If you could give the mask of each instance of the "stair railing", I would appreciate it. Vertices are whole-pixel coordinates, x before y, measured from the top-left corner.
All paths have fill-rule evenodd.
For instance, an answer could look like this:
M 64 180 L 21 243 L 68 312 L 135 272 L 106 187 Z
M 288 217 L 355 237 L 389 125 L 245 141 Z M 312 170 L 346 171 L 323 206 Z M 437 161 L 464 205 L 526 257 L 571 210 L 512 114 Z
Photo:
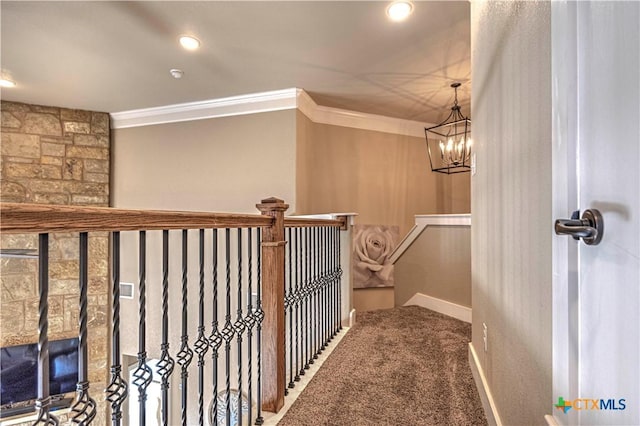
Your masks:
M 161 424 L 177 424 L 177 413 L 171 414 L 171 384 L 179 378 L 180 424 L 205 424 L 204 394 L 213 394 L 212 407 L 209 412 L 211 424 L 218 424 L 218 414 L 221 409 L 227 425 L 243 424 L 242 416 L 247 415 L 249 424 L 262 424 L 264 411 L 277 412 L 284 404 L 284 396 L 340 329 L 342 322 L 342 304 L 340 230 L 345 228 L 346 218 L 326 219 L 296 219 L 283 217 L 288 206 L 281 200 L 269 197 L 256 206 L 262 215 L 243 214 L 129 210 L 109 208 L 6 203 L 0 204 L 0 232 L 38 235 L 38 285 L 39 289 L 38 336 L 38 380 L 35 424 L 59 424 L 59 418 L 50 410 L 48 333 L 49 235 L 60 232 L 78 234 L 78 294 L 79 298 L 78 345 L 78 379 L 76 397 L 68 416 L 72 424 L 90 425 L 97 417 L 109 415 L 113 426 L 122 425 L 125 402 L 134 386 L 138 394 L 139 425 L 147 423 L 146 393 L 154 375 L 161 383 Z M 89 241 L 93 232 L 109 232 L 111 273 L 110 366 L 106 397 L 110 413 L 99 413 L 96 394 L 103 389 L 90 389 L 88 366 L 87 304 Z M 138 265 L 137 364 L 129 384 L 123 368 L 120 285 L 122 248 L 121 233 L 135 234 Z M 148 312 L 158 309 L 161 313 L 159 348 L 152 349 L 160 355 L 153 372 L 149 366 L 150 334 Z M 170 279 L 170 267 L 175 245 L 170 245 L 170 235 L 180 238 L 181 281 L 177 283 Z M 198 268 L 195 274 L 189 268 L 189 238 L 197 234 Z M 161 233 L 161 259 L 149 259 L 151 233 Z M 197 412 L 189 395 L 189 371 L 198 373 Z M 148 274 L 150 264 L 161 269 L 161 279 L 153 283 Z M 149 295 L 161 293 L 161 306 L 154 306 Z M 171 317 L 174 301 L 179 301 L 180 317 Z M 246 392 L 249 403 L 248 413 L 243 413 L 242 398 Z M 169 335 L 180 326 L 179 346 Z M 198 322 L 195 338 L 188 335 L 190 324 Z M 196 316 L 189 311 L 189 299 L 198 306 Z M 232 386 L 236 387 L 237 401 L 232 401 Z M 255 417 L 251 407 L 252 400 L 257 402 Z M 206 317 L 211 317 L 211 326 L 207 328 Z M 220 389 L 224 400 L 218 404 Z

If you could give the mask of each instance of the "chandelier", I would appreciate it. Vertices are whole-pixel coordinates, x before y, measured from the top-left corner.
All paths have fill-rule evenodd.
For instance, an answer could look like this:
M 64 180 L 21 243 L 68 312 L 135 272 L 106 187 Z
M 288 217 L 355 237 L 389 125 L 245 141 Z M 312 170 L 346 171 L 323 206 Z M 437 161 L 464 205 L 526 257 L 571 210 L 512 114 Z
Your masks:
M 433 127 L 425 128 L 425 134 L 430 162 L 432 171 L 442 173 L 451 174 L 471 171 L 470 159 L 472 143 L 471 136 L 471 120 L 463 115 L 458 104 L 457 89 L 461 84 L 457 82 L 450 85 L 454 90 L 455 95 L 454 102 L 449 115 L 443 122 Z

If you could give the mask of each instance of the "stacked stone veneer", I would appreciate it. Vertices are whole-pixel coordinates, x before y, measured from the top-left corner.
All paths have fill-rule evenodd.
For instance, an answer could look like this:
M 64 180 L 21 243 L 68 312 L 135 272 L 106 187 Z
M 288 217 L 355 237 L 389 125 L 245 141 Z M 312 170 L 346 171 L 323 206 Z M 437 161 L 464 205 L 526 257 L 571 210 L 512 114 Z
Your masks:
M 1 105 L 1 202 L 109 206 L 109 157 L 110 153 L 109 116 L 104 113 L 23 104 L 3 101 Z M 95 425 L 105 423 L 104 389 L 107 376 L 107 361 L 109 334 L 108 235 L 104 233 L 89 233 L 89 287 L 88 291 L 89 357 L 89 370 L 92 396 L 100 403 Z M 1 258 L 0 263 L 0 313 L 0 347 L 38 342 L 38 297 L 37 260 L 29 259 Z M 50 340 L 74 337 L 78 334 L 78 234 L 59 233 L 50 235 L 50 255 L 49 336 Z M 1 248 L 37 248 L 37 235 L 2 235 Z

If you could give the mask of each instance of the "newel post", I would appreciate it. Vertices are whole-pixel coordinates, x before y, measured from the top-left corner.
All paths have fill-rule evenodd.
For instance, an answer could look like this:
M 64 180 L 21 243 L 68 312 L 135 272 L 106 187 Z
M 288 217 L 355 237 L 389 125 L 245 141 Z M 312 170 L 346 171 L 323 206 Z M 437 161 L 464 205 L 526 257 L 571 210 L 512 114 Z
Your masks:
M 284 321 L 285 249 L 284 212 L 290 207 L 281 200 L 273 197 L 264 200 L 256 206 L 263 215 L 273 216 L 274 220 L 272 226 L 263 228 L 261 245 L 262 259 L 261 271 L 262 275 L 262 306 L 265 314 L 262 327 L 263 339 L 263 357 L 262 406 L 263 410 L 271 412 L 278 412 L 284 404 L 285 376 L 285 325 Z

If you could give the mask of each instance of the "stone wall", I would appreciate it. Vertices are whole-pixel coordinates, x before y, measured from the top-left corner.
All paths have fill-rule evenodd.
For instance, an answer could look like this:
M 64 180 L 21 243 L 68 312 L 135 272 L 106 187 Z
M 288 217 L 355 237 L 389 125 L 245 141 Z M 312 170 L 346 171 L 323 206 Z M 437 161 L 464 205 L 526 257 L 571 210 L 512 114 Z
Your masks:
M 23 104 L 3 101 L 1 105 L 1 202 L 104 206 L 109 205 L 109 178 L 110 134 L 108 114 L 95 112 Z M 105 420 L 104 388 L 107 377 L 109 330 L 108 233 L 89 233 L 89 297 L 88 304 L 90 393 L 99 403 L 99 413 L 94 424 L 103 424 Z M 2 258 L 0 280 L 0 347 L 37 342 L 38 303 L 37 259 Z M 78 235 L 60 233 L 50 235 L 50 261 L 49 340 L 75 337 L 78 333 Z M 37 235 L 12 235 L 2 234 L 1 248 L 37 248 Z

